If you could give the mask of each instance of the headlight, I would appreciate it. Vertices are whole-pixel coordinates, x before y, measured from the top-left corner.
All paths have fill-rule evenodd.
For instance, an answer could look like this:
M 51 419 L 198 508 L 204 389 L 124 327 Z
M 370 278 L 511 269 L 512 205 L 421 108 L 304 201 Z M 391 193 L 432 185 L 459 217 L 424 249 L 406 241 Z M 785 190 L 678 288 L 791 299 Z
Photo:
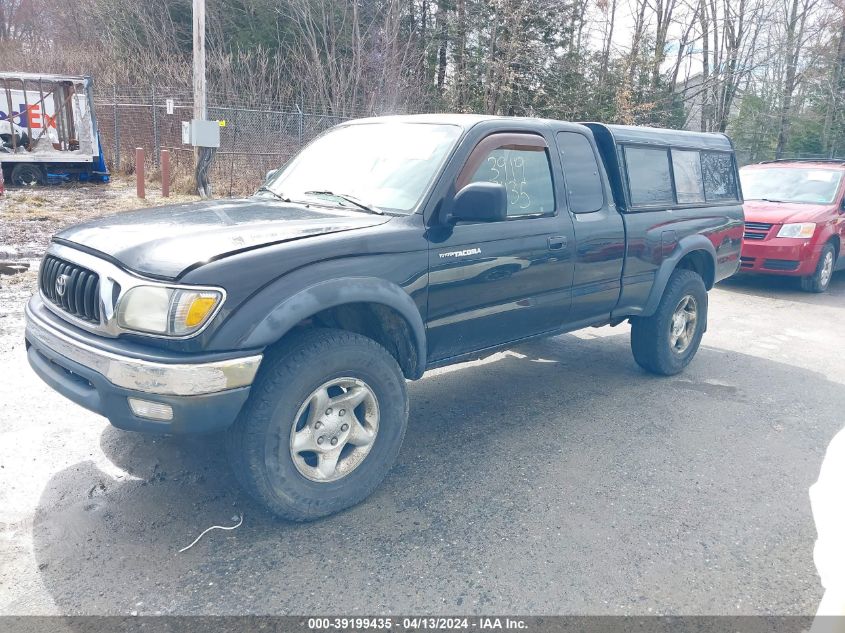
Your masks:
M 196 331 L 206 323 L 222 300 L 222 292 L 211 290 L 192 290 L 154 286 L 137 286 L 129 290 L 120 300 L 117 310 L 117 322 L 120 327 L 131 330 L 168 336 L 184 336 Z
M 780 229 L 776 237 L 793 238 L 811 238 L 814 234 L 816 225 L 813 223 L 793 223 L 789 224 L 784 224 Z

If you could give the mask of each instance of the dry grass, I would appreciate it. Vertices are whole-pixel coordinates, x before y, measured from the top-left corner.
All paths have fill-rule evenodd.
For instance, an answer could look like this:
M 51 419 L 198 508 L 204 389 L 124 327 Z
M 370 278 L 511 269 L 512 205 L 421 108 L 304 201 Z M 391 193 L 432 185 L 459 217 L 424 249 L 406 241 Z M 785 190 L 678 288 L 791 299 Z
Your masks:
M 175 188 L 171 186 L 171 197 L 162 198 L 160 186 L 147 186 L 146 199 L 138 199 L 135 195 L 135 179 L 116 177 L 108 184 L 71 183 L 63 185 L 39 187 L 31 189 L 21 188 L 8 189 L 0 199 L 0 257 L 39 257 L 53 234 L 70 225 L 122 211 L 195 201 L 199 200 L 198 196 L 175 192 Z

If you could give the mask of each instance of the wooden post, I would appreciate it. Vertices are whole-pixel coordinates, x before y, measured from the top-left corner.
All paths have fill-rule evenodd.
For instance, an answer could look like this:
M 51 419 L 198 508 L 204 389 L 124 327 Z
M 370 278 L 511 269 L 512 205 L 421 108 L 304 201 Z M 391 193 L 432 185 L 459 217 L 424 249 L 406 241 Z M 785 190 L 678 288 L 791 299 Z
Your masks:
M 140 148 L 136 148 L 136 164 L 135 168 L 136 176 L 136 193 L 138 198 L 143 199 L 145 198 L 145 183 L 144 172 L 145 154 L 144 149 L 139 147 Z
M 162 148 L 160 156 L 162 187 L 162 197 L 169 197 L 170 167 L 170 151 Z

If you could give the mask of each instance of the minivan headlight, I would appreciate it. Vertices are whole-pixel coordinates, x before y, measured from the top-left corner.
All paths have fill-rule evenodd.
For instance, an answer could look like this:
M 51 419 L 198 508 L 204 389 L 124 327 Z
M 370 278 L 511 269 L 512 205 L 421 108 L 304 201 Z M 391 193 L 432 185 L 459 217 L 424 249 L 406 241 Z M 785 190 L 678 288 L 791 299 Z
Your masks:
M 815 223 L 790 223 L 782 225 L 776 237 L 793 238 L 809 238 L 813 237 L 816 227 Z
M 220 291 L 207 289 L 197 290 L 160 286 L 136 286 L 127 291 L 120 300 L 117 309 L 117 323 L 122 328 L 135 331 L 166 336 L 184 336 L 199 330 L 216 311 L 222 300 L 224 294 Z

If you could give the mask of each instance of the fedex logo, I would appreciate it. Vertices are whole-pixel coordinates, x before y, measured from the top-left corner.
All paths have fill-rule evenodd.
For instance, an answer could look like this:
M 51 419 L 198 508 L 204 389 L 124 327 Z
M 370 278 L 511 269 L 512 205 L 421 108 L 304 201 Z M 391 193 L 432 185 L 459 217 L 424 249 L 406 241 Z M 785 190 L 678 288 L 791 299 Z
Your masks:
M 5 121 L 10 121 L 20 128 L 42 129 L 44 127 L 56 129 L 55 117 L 41 111 L 41 104 L 30 105 L 28 108 L 25 103 L 21 103 L 18 111 L 14 111 L 10 114 L 0 109 L 0 122 Z

